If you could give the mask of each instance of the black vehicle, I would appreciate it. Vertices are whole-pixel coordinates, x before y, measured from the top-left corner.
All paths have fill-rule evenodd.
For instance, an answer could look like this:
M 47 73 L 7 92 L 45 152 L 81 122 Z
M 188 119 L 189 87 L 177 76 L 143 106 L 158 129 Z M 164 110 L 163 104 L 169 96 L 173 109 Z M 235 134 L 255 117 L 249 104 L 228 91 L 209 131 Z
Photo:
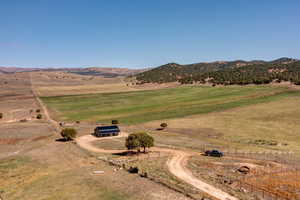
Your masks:
M 207 150 L 209 151 L 205 151 L 204 155 L 206 156 L 219 157 L 223 157 L 224 156 L 222 152 L 217 150 Z

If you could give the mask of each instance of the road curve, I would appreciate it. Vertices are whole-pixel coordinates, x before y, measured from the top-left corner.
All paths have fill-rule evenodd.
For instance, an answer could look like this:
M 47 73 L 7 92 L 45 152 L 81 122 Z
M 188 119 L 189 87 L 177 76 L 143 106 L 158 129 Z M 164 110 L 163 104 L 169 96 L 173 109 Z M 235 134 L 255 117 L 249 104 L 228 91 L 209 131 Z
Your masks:
M 189 157 L 191 154 L 183 151 L 163 148 L 154 147 L 153 150 L 156 151 L 167 152 L 172 154 L 173 156 L 167 161 L 167 165 L 169 170 L 173 175 L 189 184 L 202 191 L 217 199 L 222 200 L 238 200 L 238 199 L 223 191 L 198 179 L 185 167 Z M 95 147 L 92 143 L 94 141 L 104 140 L 121 137 L 125 137 L 129 134 L 122 132 L 119 136 L 109 137 L 97 138 L 91 135 L 86 135 L 76 138 L 76 144 L 85 149 L 93 152 L 104 153 L 120 153 L 125 151 L 123 150 L 108 150 Z

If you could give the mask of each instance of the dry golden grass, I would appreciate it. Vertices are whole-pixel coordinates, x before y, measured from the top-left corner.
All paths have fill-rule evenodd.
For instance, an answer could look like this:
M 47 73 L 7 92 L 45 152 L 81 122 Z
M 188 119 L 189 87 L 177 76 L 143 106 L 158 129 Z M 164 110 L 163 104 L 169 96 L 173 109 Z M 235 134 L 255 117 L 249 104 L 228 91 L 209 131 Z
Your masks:
M 164 120 L 172 131 L 186 129 L 186 135 L 189 135 L 189 129 L 192 134 L 189 136 L 197 138 L 197 131 L 199 132 L 199 136 L 203 136 L 202 132 L 206 129 L 219 134 L 215 139 L 209 138 L 204 136 L 202 140 L 230 146 L 239 147 L 247 149 L 252 148 L 262 148 L 284 150 L 291 150 L 300 151 L 300 140 L 299 136 L 300 124 L 300 116 L 299 97 L 290 97 L 279 101 L 253 105 L 220 112 L 216 112 L 203 115 L 197 115 L 178 119 Z M 254 140 L 276 141 L 278 144 L 274 146 L 270 145 L 256 145 Z M 143 127 L 159 127 L 159 124 L 163 121 L 152 121 L 154 122 L 145 123 Z
M 112 83 L 108 84 L 96 84 L 84 85 L 64 86 L 49 86 L 37 87 L 37 90 L 40 96 L 53 96 L 70 95 L 83 94 L 104 93 L 118 92 L 129 91 L 133 91 L 138 90 L 130 87 L 129 87 L 124 83 Z

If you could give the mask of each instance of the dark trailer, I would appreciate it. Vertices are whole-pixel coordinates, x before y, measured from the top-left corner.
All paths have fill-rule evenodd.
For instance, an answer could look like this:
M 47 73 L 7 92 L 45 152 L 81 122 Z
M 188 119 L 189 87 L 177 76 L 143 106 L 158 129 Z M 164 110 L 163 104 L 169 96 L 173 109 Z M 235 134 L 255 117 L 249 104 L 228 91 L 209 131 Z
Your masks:
M 119 135 L 120 131 L 119 127 L 115 125 L 111 126 L 100 126 L 95 128 L 94 132 L 94 136 L 99 137 L 115 136 Z

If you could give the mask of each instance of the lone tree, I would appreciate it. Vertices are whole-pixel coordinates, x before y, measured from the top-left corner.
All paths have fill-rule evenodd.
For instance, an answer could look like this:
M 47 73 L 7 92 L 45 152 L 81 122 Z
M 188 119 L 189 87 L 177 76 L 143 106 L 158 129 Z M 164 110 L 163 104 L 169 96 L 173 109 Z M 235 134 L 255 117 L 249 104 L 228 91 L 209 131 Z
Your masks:
M 61 131 L 61 136 L 63 137 L 65 141 L 69 141 L 74 139 L 76 137 L 77 133 L 77 131 L 73 128 L 66 128 Z
M 144 153 L 146 152 L 146 148 L 149 148 L 154 146 L 154 138 L 145 132 L 141 132 L 137 133 L 137 134 L 140 145 L 140 147 L 144 149 Z
M 166 123 L 161 123 L 160 125 L 162 129 L 164 129 L 169 125 Z
M 140 148 L 143 148 L 144 152 L 143 150 L 144 154 L 146 152 L 146 148 L 149 148 L 154 146 L 154 138 L 145 132 L 139 132 L 137 133 L 133 133 L 131 134 L 126 138 L 125 145 L 128 150 L 133 149 L 137 149 L 139 153 L 140 152 Z

